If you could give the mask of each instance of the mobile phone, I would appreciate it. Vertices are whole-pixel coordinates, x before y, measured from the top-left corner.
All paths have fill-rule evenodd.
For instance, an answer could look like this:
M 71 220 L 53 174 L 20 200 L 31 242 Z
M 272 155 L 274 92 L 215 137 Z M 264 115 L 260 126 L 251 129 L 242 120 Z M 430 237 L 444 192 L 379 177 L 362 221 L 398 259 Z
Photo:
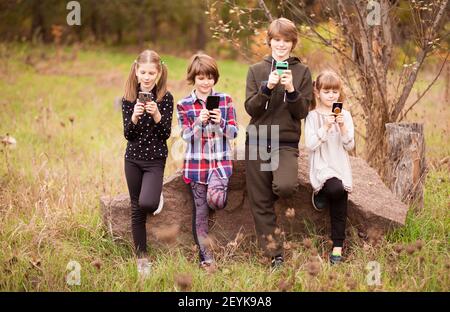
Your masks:
M 150 102 L 154 100 L 153 95 L 151 92 L 147 92 L 141 91 L 139 93 L 139 101 L 145 105 L 146 102 Z
M 275 65 L 275 69 L 277 70 L 278 75 L 282 75 L 284 70 L 288 70 L 288 62 L 286 61 L 277 61 Z
M 219 108 L 219 104 L 220 98 L 219 96 L 211 96 L 211 95 L 207 97 L 206 104 L 206 108 L 209 110 L 211 110 Z
M 332 113 L 335 115 L 340 114 L 342 111 L 343 103 L 341 102 L 334 102 L 332 108 Z

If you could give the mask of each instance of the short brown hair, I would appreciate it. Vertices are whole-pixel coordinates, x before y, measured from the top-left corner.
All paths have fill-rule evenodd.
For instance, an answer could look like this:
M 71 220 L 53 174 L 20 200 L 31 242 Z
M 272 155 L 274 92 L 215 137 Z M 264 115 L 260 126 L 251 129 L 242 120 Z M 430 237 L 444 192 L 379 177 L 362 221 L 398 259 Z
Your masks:
M 273 20 L 269 26 L 267 34 L 267 43 L 270 47 L 270 41 L 274 38 L 278 37 L 282 37 L 287 40 L 293 42 L 292 50 L 294 49 L 298 41 L 298 32 L 296 27 L 294 23 L 290 20 L 286 18 L 280 18 Z
M 203 75 L 214 78 L 215 85 L 219 79 L 219 73 L 217 64 L 214 58 L 210 57 L 211 56 L 204 54 L 200 53 L 194 55 L 191 59 L 187 71 L 187 81 L 191 84 L 195 84 L 195 77 L 198 75 Z

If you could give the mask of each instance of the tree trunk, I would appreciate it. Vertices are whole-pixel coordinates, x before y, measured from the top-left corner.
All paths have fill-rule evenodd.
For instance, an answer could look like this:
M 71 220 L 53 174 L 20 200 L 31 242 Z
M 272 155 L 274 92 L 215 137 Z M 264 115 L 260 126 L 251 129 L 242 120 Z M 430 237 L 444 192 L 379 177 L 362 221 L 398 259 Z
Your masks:
M 137 34 L 139 50 L 143 50 L 144 46 L 145 38 L 145 32 L 148 31 L 146 13 L 144 0 L 141 0 L 139 4 L 139 8 L 138 18 L 139 22 L 137 24 Z
M 93 35 L 95 41 L 99 41 L 99 23 L 98 25 L 99 17 L 98 7 L 97 5 L 94 1 L 92 4 L 92 12 L 90 18 L 90 28 Z
M 386 141 L 387 145 L 386 164 L 386 174 L 385 181 L 387 181 L 388 186 L 398 198 L 407 204 L 415 206 L 419 208 L 423 208 L 423 190 L 426 173 L 425 148 L 425 144 L 423 130 L 423 124 L 413 123 L 388 123 L 386 126 Z
M 33 2 L 32 7 L 32 23 L 30 36 L 31 40 L 41 37 L 44 42 L 49 42 L 50 40 L 47 27 L 46 27 L 44 18 L 43 13 L 43 7 L 42 9 L 43 3 L 38 0 Z
M 150 41 L 154 44 L 158 42 L 159 36 L 159 28 L 160 21 L 158 15 L 159 17 L 159 10 L 157 6 L 151 6 L 150 9 L 150 27 L 148 31 L 150 39 Z
M 449 98 L 450 74 L 450 67 L 447 63 L 446 69 L 447 67 L 445 78 L 445 102 L 448 104 L 450 99 Z
M 205 19 L 201 17 L 197 24 L 196 38 L 195 43 L 196 41 L 196 47 L 195 45 L 196 50 L 203 50 L 205 49 L 207 40 L 206 35 L 206 26 Z
M 383 105 L 382 100 L 374 84 L 373 80 L 371 80 L 372 83 L 366 87 L 366 96 L 365 98 L 368 103 L 368 113 L 366 117 L 366 131 L 365 154 L 365 158 L 371 167 L 377 170 L 378 173 L 385 182 L 384 162 L 386 149 L 385 138 L 385 129 L 384 125 L 389 122 L 387 114 L 383 109 Z

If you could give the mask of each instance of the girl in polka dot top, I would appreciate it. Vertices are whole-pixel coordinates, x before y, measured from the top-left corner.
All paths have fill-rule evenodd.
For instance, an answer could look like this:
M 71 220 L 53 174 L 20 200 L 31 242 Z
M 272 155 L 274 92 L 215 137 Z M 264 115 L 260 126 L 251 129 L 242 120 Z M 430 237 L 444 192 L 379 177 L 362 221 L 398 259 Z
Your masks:
M 138 259 L 138 272 L 144 274 L 149 270 L 149 264 L 146 254 L 147 250 L 146 233 L 146 218 L 148 213 L 156 214 L 160 212 L 163 204 L 162 189 L 164 170 L 168 151 L 166 141 L 170 136 L 171 130 L 173 107 L 173 96 L 167 90 L 167 68 L 161 60 L 160 56 L 155 52 L 150 50 L 144 50 L 133 63 L 125 88 L 125 94 L 122 101 L 122 106 L 124 133 L 127 144 L 125 156 L 125 173 L 131 201 L 131 214 L 132 234 Z M 149 99 L 146 103 L 141 103 L 138 96 L 141 91 L 151 93 L 154 100 Z

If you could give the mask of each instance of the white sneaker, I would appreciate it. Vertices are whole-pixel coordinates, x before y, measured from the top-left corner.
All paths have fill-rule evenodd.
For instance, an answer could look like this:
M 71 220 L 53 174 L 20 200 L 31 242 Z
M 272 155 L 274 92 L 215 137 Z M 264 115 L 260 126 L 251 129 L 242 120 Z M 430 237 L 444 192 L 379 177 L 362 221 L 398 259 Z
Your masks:
M 141 259 L 137 259 L 137 267 L 138 275 L 143 278 L 145 278 L 149 277 L 151 269 L 151 264 L 147 258 L 139 258 Z
M 160 213 L 163 207 L 164 203 L 163 193 L 161 191 L 160 200 L 157 210 L 152 214 L 155 215 L 156 215 Z

